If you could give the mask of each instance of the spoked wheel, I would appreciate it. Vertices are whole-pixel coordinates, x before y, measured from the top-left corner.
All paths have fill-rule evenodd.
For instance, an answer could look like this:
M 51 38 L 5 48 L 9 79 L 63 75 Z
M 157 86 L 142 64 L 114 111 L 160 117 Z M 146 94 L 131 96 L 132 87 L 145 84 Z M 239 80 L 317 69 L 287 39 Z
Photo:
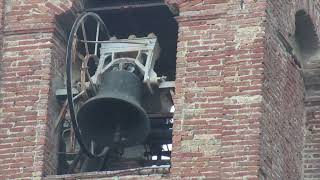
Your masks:
M 80 15 L 76 20 L 71 30 L 68 41 L 66 61 L 66 71 L 67 79 L 66 83 L 67 89 L 67 96 L 68 104 L 72 126 L 74 130 L 75 136 L 78 142 L 83 153 L 84 153 L 91 158 L 99 156 L 90 151 L 90 147 L 86 144 L 84 144 L 80 131 L 78 127 L 76 115 L 80 105 L 87 100 L 96 93 L 96 88 L 94 83 L 92 81 L 90 77 L 94 75 L 99 58 L 100 54 L 99 55 L 98 49 L 100 45 L 99 41 L 108 40 L 110 36 L 106 27 L 106 26 L 102 20 L 97 14 L 91 12 L 87 12 Z M 78 92 L 77 95 L 74 94 L 75 90 Z

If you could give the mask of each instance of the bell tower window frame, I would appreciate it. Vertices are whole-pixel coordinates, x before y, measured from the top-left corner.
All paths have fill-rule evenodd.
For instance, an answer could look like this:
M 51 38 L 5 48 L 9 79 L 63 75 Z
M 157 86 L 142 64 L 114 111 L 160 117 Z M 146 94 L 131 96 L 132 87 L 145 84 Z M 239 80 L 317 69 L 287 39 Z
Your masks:
M 170 159 L 172 147 L 172 129 L 174 108 L 172 98 L 174 91 L 176 49 L 178 28 L 176 23 L 173 17 L 176 13 L 174 8 L 167 6 L 163 1 L 145 2 L 136 3 L 128 0 L 128 4 L 122 5 L 116 4 L 111 6 L 95 7 L 94 3 L 86 3 L 86 12 L 93 11 L 98 14 L 103 22 L 112 24 L 119 23 L 114 21 L 126 19 L 127 15 L 123 15 L 119 20 L 111 17 L 111 21 L 108 15 L 116 17 L 127 13 L 136 13 L 137 27 L 133 27 L 126 29 L 120 26 L 110 30 L 116 32 L 110 40 L 104 40 L 105 42 L 112 43 L 111 41 L 125 43 L 130 43 L 133 41 L 139 41 L 143 42 L 145 37 L 150 38 L 144 40 L 159 39 L 159 44 L 155 43 L 162 51 L 158 53 L 158 57 L 148 56 L 148 52 L 142 52 L 141 55 L 148 58 L 144 62 L 142 60 L 139 68 L 139 62 L 137 67 L 143 72 L 143 67 L 147 67 L 144 71 L 154 67 L 154 72 L 148 77 L 145 72 L 143 80 L 146 84 L 144 93 L 146 100 L 143 105 L 148 114 L 151 122 L 151 128 L 156 128 L 146 140 L 147 148 L 144 155 L 149 157 L 150 162 L 138 167 L 155 166 L 170 165 Z M 57 168 L 61 170 L 57 174 L 76 173 L 75 169 L 79 166 L 78 164 L 85 161 L 80 153 L 72 155 L 67 153 L 63 154 L 65 148 L 60 149 L 59 156 L 60 161 L 67 156 L 73 160 L 67 163 L 69 167 L 67 171 L 63 168 Z M 70 136 L 69 141 L 75 143 L 75 138 L 70 137 L 75 133 L 64 129 L 70 125 L 67 120 L 69 118 L 67 114 L 64 123 L 58 123 L 61 133 L 61 139 L 65 139 L 64 135 Z M 88 37 L 83 33 L 82 38 L 86 44 L 81 48 L 84 52 L 91 48 L 95 55 L 101 55 L 98 49 L 103 50 L 103 46 L 87 45 L 94 42 L 89 42 Z M 146 14 L 153 11 L 161 13 L 159 24 L 148 20 Z M 164 75 L 169 74 L 166 82 L 159 79 L 154 80 L 159 81 L 158 88 L 150 82 L 149 78 L 153 79 L 156 78 L 155 72 L 160 75 L 159 78 L 165 78 Z M 86 58 L 80 55 L 77 57 L 89 63 L 95 64 L 98 59 L 93 57 Z M 56 94 L 59 100 L 66 98 L 66 93 L 64 89 L 59 89 Z M 73 95 L 75 99 L 82 95 L 82 90 L 73 89 L 68 91 Z M 156 102 L 167 107 L 161 109 L 161 112 L 157 112 L 156 108 L 149 106 Z M 129 169 L 133 167 L 129 166 L 118 168 L 104 168 L 98 169 L 95 171 L 106 170 L 114 170 Z M 76 143 L 70 146 L 75 150 L 80 150 L 79 144 Z M 84 23 L 79 27 L 84 32 L 88 32 Z M 90 71 L 84 73 L 84 79 L 90 78 Z M 154 143 L 160 140 L 167 145 L 160 146 Z M 156 63 L 152 63 L 149 58 L 160 58 Z M 163 135 L 161 128 L 169 128 L 170 130 Z M 97 78 L 93 78 L 87 83 L 96 83 Z M 115 57 L 114 54 L 111 53 L 111 63 Z M 101 28 L 102 24 L 101 21 L 98 26 L 97 29 Z M 151 98 L 155 93 L 158 99 Z M 58 166 L 67 165 L 64 161 Z M 81 66 L 82 70 L 84 68 L 91 69 L 86 66 Z M 146 24 L 150 23 L 150 26 L 143 26 Z M 141 56 L 139 52 L 135 57 Z M 143 27 L 149 27 L 145 31 Z M 161 140 L 164 136 L 167 140 Z M 99 38 L 92 41 L 101 40 Z M 66 146 L 63 142 L 61 146 Z M 147 18 L 141 20 L 141 17 Z M 125 29 L 119 31 L 119 28 Z M 133 34 L 138 36 L 132 36 L 132 30 Z M 64 108 L 68 106 L 64 104 Z M 93 87 L 93 92 L 96 91 Z M 155 13 L 153 15 L 160 15 Z

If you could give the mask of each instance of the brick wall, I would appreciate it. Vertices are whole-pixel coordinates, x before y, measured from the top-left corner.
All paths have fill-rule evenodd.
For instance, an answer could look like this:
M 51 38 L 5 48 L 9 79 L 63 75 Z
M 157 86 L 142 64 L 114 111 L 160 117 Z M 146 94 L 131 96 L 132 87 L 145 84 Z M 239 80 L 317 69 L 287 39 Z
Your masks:
M 223 50 L 226 37 L 223 33 L 225 30 L 225 12 L 228 6 L 226 1 L 221 1 L 217 6 L 222 9 L 215 12 L 215 3 L 202 5 L 200 1 L 193 1 L 180 4 L 180 17 L 178 18 L 179 26 L 176 81 L 175 114 L 172 162 L 172 167 L 171 172 L 174 176 L 183 177 L 210 177 L 220 179 L 221 142 L 223 107 L 223 89 L 222 85 L 223 77 L 222 73 L 223 67 L 224 52 Z
M 279 29 L 286 34 L 290 29 L 286 27 L 295 21 L 288 21 L 285 15 L 288 12 L 283 12 L 283 9 L 278 9 L 280 1 L 276 1 L 275 5 L 269 3 L 266 30 L 266 44 L 264 65 L 265 69 L 265 78 L 263 84 L 263 95 L 264 93 L 263 110 L 264 113 L 261 126 L 262 130 L 261 166 L 260 175 L 261 179 L 301 179 L 302 173 L 302 157 L 304 128 L 304 87 L 303 80 L 298 68 L 290 54 L 286 50 L 284 46 L 277 35 Z M 285 17 L 284 20 L 280 18 Z
M 2 46 L 3 32 L 2 34 L 3 30 L 3 25 L 4 21 L 3 23 L 4 13 L 4 6 L 5 2 L 6 1 L 2 0 L 0 2 L 0 51 L 1 53 Z
M 314 105 L 310 107 L 307 107 L 306 116 L 306 136 L 304 154 L 304 179 L 307 180 L 312 180 L 319 179 L 320 177 L 320 172 L 319 174 L 320 168 L 319 166 L 320 162 L 320 141 L 319 143 L 320 129 L 320 115 L 319 106 L 314 106 Z
M 58 35 L 56 26 L 55 15 L 70 9 L 72 3 L 63 1 L 45 2 L 41 0 L 21 0 L 19 1 L 5 1 L 6 3 L 2 10 L 5 11 L 3 35 L 3 44 L 1 66 L 1 102 L 0 109 L 1 115 L 0 122 L 1 128 L 0 135 L 1 139 L 0 150 L 0 160 L 1 164 L 0 173 L 0 179 L 24 179 L 32 177 L 38 178 L 46 174 L 53 174 L 56 170 L 56 136 L 52 132 L 52 125 L 58 112 L 54 105 L 56 101 L 54 98 L 54 80 L 57 57 L 62 63 L 64 60 L 63 55 L 58 57 L 59 51 L 64 52 L 56 47 L 61 47 L 60 42 L 56 40 Z
M 269 103 L 265 103 L 266 115 L 265 123 L 262 134 L 264 147 L 262 153 L 262 170 L 261 174 L 268 179 L 319 179 L 320 175 L 320 170 L 318 165 L 320 161 L 318 157 L 319 151 L 317 140 L 319 133 L 317 130 L 319 121 L 317 115 L 319 98 L 314 96 L 314 92 L 308 89 L 302 89 L 303 84 L 301 77 L 304 76 L 305 85 L 309 81 L 317 81 L 317 79 L 309 79 L 306 75 L 309 71 L 318 75 L 317 64 L 307 66 L 308 63 L 306 59 L 298 59 L 304 68 L 298 72 L 292 57 L 286 52 L 285 48 L 276 34 L 278 30 L 284 35 L 286 40 L 294 46 L 295 22 L 295 15 L 298 10 L 304 10 L 311 19 L 315 26 L 315 30 L 319 37 L 320 31 L 319 24 L 319 2 L 308 0 L 297 0 L 290 3 L 283 1 L 269 1 L 267 12 L 268 16 L 267 30 L 266 37 L 267 41 L 266 46 L 266 66 L 269 70 L 267 75 L 271 78 L 271 82 L 277 80 L 277 84 L 266 81 L 264 90 L 270 100 Z M 304 105 L 300 102 L 304 95 L 302 94 L 305 90 L 305 103 L 308 105 L 304 112 L 301 111 Z M 277 156 L 282 154 L 291 154 L 286 156 L 285 161 L 280 161 Z M 284 98 L 282 102 L 275 101 L 278 97 Z M 304 145 L 302 140 L 302 136 L 305 136 Z M 284 132 L 291 132 L 285 136 Z M 312 82 L 314 85 L 319 83 Z
M 319 107 L 319 103 L 320 101 L 319 96 L 312 96 L 306 98 L 306 125 L 305 123 L 306 131 L 305 135 L 304 156 L 304 180 L 313 180 L 320 179 L 320 140 L 319 142 L 320 133 L 319 128 L 320 130 Z M 320 2 L 313 2 L 309 3 L 308 13 L 310 16 L 315 26 L 315 29 L 318 35 L 318 39 L 320 36 Z M 317 67 L 319 66 L 314 66 Z
M 259 155 L 259 127 L 261 95 L 263 47 L 263 31 L 262 24 L 264 15 L 263 10 L 265 5 L 263 1 L 259 2 L 249 1 L 242 10 L 238 1 L 193 1 L 180 4 L 180 15 L 177 19 L 179 23 L 178 56 L 177 61 L 176 97 L 175 106 L 176 106 L 172 166 L 171 172 L 173 176 L 212 179 L 257 179 Z

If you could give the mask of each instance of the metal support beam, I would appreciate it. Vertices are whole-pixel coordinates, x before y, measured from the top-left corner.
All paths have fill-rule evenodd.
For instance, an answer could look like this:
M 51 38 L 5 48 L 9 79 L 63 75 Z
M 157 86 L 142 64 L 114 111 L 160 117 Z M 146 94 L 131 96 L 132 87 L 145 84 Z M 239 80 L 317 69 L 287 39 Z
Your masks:
M 135 4 L 119 5 L 114 5 L 101 7 L 91 8 L 86 9 L 85 11 L 92 12 L 103 11 L 120 10 L 126 9 L 141 8 L 153 7 L 164 6 L 168 6 L 163 2 L 154 2 L 150 3 L 143 3 Z
M 167 4 L 164 2 L 139 2 L 141 3 L 130 4 L 126 4 L 118 5 L 120 4 L 114 5 L 106 5 L 102 7 L 100 6 L 101 7 L 88 8 L 84 11 L 91 12 L 107 11 L 118 10 L 129 9 L 142 8 L 155 7 L 164 6 L 168 7 L 170 11 L 171 11 L 174 16 L 176 16 L 180 13 L 179 12 L 177 7 L 173 5 Z

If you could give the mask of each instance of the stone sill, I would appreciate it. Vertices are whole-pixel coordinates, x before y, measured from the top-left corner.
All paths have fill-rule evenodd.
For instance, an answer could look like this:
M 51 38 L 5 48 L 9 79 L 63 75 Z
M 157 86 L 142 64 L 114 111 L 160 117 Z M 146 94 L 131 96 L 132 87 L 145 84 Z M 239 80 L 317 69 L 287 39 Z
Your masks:
M 65 180 L 84 179 L 92 179 L 103 178 L 125 176 L 135 177 L 146 176 L 153 176 L 163 177 L 168 176 L 168 175 L 170 171 L 170 166 L 159 166 L 157 167 L 147 167 L 131 169 L 122 170 L 114 171 L 109 171 L 91 172 L 74 174 L 58 175 L 50 175 L 43 178 L 45 180 Z

